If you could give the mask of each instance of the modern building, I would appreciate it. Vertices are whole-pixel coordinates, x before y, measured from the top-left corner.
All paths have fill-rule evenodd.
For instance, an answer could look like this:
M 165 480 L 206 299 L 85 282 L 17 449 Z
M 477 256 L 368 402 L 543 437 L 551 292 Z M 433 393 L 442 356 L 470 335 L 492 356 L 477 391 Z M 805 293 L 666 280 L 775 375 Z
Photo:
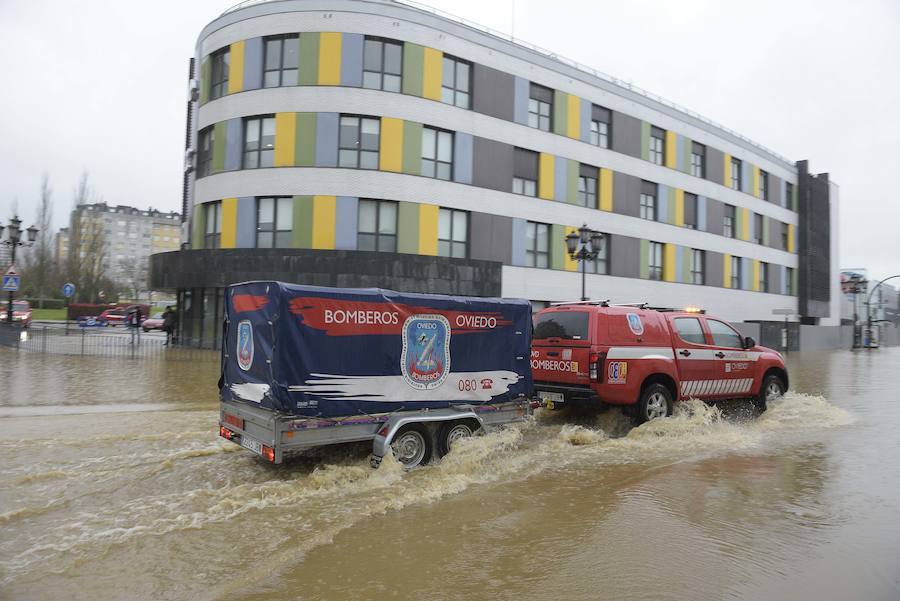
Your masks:
M 589 298 L 670 306 L 701 306 L 732 321 L 782 320 L 772 311 L 790 309 L 803 324 L 837 325 L 840 319 L 837 244 L 838 191 L 826 174 L 812 174 L 806 161 L 793 162 L 709 120 L 596 71 L 449 16 L 399 2 L 372 0 L 282 0 L 244 3 L 215 19 L 200 33 L 191 67 L 184 201 L 186 247 L 155 256 L 152 261 L 152 286 L 178 291 L 184 338 L 205 346 L 218 345 L 223 287 L 239 280 L 275 278 L 320 285 L 377 286 L 409 291 L 524 297 L 539 305 L 580 297 L 581 273 L 566 251 L 565 237 L 583 224 L 604 234 L 603 253 L 586 267 Z
M 64 266 L 68 260 L 69 246 L 69 228 L 65 227 L 60 229 L 54 236 L 54 251 L 53 255 L 57 265 L 60 266 Z

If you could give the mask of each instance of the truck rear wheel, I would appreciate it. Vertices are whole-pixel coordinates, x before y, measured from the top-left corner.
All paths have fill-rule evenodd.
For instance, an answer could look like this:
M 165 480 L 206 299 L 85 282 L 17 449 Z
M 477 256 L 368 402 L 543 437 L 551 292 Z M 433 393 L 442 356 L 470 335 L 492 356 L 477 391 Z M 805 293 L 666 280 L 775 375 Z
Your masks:
M 672 403 L 672 396 L 668 388 L 662 384 L 658 383 L 652 383 L 644 388 L 636 407 L 635 417 L 639 424 L 656 419 L 670 416 L 673 410 Z
M 471 437 L 474 432 L 472 425 L 466 421 L 446 423 L 442 425 L 439 431 L 438 436 L 439 453 L 441 457 L 449 453 L 454 443 L 461 439 Z
M 429 433 L 425 425 L 414 423 L 402 427 L 396 434 L 391 442 L 391 448 L 395 458 L 402 464 L 405 469 L 410 469 L 429 463 L 432 453 Z

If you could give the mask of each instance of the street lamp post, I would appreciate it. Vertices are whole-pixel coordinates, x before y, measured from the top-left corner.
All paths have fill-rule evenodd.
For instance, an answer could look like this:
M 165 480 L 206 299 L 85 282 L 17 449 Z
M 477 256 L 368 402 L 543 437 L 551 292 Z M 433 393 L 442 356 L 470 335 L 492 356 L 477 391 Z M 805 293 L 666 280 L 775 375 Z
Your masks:
M 586 262 L 595 260 L 599 255 L 602 250 L 603 238 L 603 234 L 599 232 L 592 230 L 585 224 L 582 227 L 566 236 L 565 240 L 568 252 L 572 260 L 578 260 L 581 264 L 582 280 L 582 290 L 581 301 L 587 301 L 586 290 Z
M 5 228 L 8 237 L 4 240 L 0 240 L 0 244 L 11 247 L 11 266 L 15 266 L 16 249 L 20 246 L 33 246 L 37 234 L 39 230 L 32 225 L 25 230 L 27 233 L 27 242 L 21 240 L 21 221 L 18 216 L 14 216 L 6 227 L 0 225 L 0 239 Z M 7 319 L 7 324 L 12 325 L 13 321 L 13 310 L 14 292 L 10 291 L 8 296 Z

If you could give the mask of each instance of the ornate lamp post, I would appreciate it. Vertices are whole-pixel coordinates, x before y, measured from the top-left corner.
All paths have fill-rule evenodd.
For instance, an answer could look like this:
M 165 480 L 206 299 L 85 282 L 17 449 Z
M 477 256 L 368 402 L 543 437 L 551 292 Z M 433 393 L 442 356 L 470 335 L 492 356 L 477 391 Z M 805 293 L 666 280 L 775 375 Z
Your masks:
M 39 230 L 32 225 L 25 230 L 27 234 L 27 242 L 21 240 L 21 220 L 15 215 L 6 227 L 0 225 L 0 237 L 1 239 L 5 228 L 7 235 L 6 240 L 0 240 L 0 244 L 11 247 L 11 265 L 14 266 L 17 246 L 33 246 Z M 7 324 L 12 325 L 13 321 L 13 308 L 14 292 L 10 291 L 8 296 L 7 319 Z
M 571 258 L 581 263 L 582 281 L 582 301 L 587 301 L 586 292 L 586 265 L 588 261 L 594 261 L 599 255 L 602 250 L 603 239 L 604 237 L 602 233 L 590 229 L 585 224 L 575 232 L 570 233 L 565 240 L 568 252 Z

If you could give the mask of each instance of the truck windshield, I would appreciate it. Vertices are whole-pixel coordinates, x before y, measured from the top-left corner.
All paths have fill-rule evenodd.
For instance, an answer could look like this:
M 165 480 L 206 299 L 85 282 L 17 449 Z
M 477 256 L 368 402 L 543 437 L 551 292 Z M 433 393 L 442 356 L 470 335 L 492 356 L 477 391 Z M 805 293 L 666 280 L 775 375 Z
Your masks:
M 581 311 L 558 311 L 539 314 L 536 319 L 533 339 L 539 339 L 558 338 L 576 340 L 585 340 L 588 336 L 588 313 Z

